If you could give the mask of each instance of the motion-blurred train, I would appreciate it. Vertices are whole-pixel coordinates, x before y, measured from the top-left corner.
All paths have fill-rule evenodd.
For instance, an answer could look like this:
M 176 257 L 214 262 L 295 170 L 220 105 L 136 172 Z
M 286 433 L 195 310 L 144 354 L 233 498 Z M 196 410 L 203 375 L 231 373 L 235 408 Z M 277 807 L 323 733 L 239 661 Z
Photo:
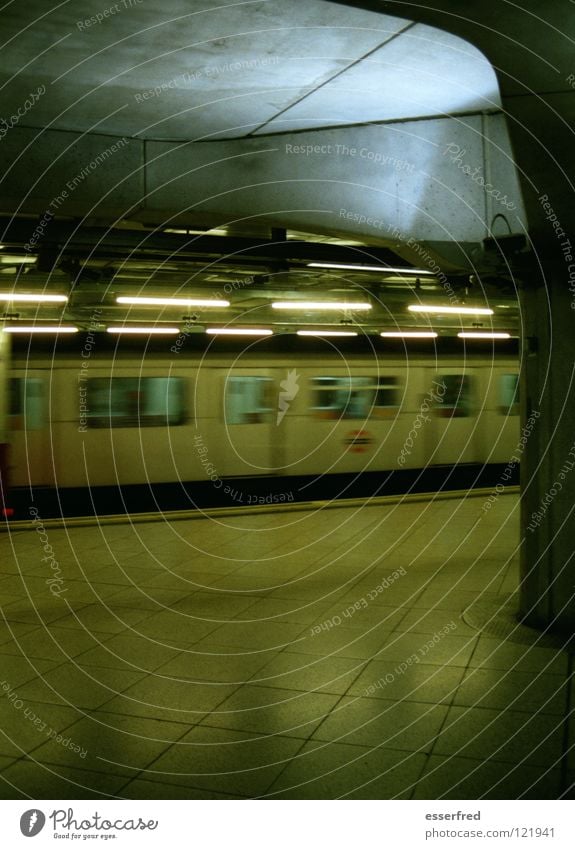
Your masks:
M 73 492 L 89 488 L 197 484 L 227 495 L 227 503 L 248 502 L 245 480 L 266 479 L 254 504 L 291 500 L 285 480 L 391 471 L 508 463 L 519 437 L 518 362 L 514 356 L 409 355 L 321 354 L 259 354 L 256 348 L 252 354 L 193 354 L 179 353 L 117 354 L 98 352 L 98 357 L 67 353 L 53 357 L 14 354 L 10 384 L 10 493 L 30 488 Z M 245 482 L 234 489 L 234 480 Z
M 54 358 L 14 355 L 10 383 L 10 494 L 41 490 L 74 493 L 96 488 L 204 484 L 210 504 L 269 503 L 295 500 L 286 480 L 314 481 L 394 471 L 505 464 L 512 455 L 519 437 L 518 366 L 516 357 L 437 355 L 398 356 L 270 354 L 235 354 L 172 355 L 167 353 L 116 355 L 85 356 L 67 353 Z

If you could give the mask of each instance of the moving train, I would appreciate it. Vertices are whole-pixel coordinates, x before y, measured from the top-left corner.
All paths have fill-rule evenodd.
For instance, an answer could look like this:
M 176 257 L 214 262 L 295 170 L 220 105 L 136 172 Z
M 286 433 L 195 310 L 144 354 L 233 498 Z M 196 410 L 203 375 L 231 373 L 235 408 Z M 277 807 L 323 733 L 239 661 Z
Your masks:
M 195 486 L 220 495 L 219 503 L 272 503 L 294 500 L 286 481 L 360 475 L 390 471 L 508 463 L 519 437 L 518 364 L 515 356 L 412 355 L 337 353 L 260 353 L 256 347 L 247 352 L 189 354 L 178 349 L 147 353 L 68 352 L 52 357 L 14 354 L 10 383 L 10 496 L 28 489 L 74 493 L 108 487 L 149 488 L 158 485 Z M 253 500 L 245 482 L 261 480 Z

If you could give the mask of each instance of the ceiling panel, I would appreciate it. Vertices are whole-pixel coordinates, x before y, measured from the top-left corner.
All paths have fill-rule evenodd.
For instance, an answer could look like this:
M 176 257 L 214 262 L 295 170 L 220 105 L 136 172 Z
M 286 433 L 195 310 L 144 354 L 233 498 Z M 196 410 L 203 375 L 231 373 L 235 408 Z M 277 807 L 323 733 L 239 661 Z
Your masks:
M 269 120 L 378 47 L 407 25 L 407 21 L 317 0 L 296 5 L 273 1 L 231 3 L 170 0 L 159 5 L 127 0 L 100 10 L 84 0 L 52 8 L 42 0 L 34 0 L 26 4 L 12 5 L 0 17 L 4 45 L 0 57 L 0 84 L 3 88 L 3 114 L 15 113 L 31 92 L 45 85 L 46 92 L 23 119 L 22 125 L 80 131 L 96 128 L 101 132 L 162 139 L 189 140 L 216 133 L 244 135 Z M 97 15 L 117 8 L 98 23 Z
M 279 132 L 316 127 L 387 121 L 474 111 L 499 109 L 501 105 L 497 81 L 491 65 L 476 48 L 452 35 L 423 25 L 413 25 L 381 48 L 342 73 L 263 128 L 262 132 Z

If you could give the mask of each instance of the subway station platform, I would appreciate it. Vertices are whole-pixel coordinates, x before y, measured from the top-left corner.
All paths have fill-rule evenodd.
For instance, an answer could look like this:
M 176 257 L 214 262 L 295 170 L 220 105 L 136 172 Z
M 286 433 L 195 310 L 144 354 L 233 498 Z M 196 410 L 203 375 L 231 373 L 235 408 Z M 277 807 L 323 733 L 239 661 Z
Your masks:
M 571 654 L 560 640 L 517 623 L 519 526 L 517 493 L 501 494 L 486 510 L 487 492 L 466 496 L 389 499 L 343 506 L 307 505 L 293 509 L 187 516 L 168 515 L 87 523 L 76 520 L 58 524 L 36 515 L 28 524 L 13 524 L 0 536 L 2 620 L 0 635 L 0 793 L 4 799 L 244 799 L 574 798 L 575 724 L 569 717 L 575 697 Z

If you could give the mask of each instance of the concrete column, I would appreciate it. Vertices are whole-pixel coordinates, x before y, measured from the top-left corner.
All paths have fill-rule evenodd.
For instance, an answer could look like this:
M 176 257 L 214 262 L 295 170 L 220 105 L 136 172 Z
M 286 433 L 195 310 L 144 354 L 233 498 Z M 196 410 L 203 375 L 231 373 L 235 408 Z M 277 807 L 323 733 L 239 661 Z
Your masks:
M 9 500 L 8 496 L 9 436 L 9 393 L 10 345 L 10 334 L 4 333 L 0 326 L 0 517 L 5 517 L 8 513 Z
M 569 262 L 545 262 L 538 268 L 540 258 L 533 256 L 533 263 L 538 279 L 527 285 L 520 296 L 524 326 L 521 391 L 522 397 L 522 423 L 527 441 L 521 457 L 521 538 L 522 542 L 520 616 L 525 623 L 535 627 L 575 633 L 575 362 L 574 349 L 575 327 L 575 294 L 568 287 Z

